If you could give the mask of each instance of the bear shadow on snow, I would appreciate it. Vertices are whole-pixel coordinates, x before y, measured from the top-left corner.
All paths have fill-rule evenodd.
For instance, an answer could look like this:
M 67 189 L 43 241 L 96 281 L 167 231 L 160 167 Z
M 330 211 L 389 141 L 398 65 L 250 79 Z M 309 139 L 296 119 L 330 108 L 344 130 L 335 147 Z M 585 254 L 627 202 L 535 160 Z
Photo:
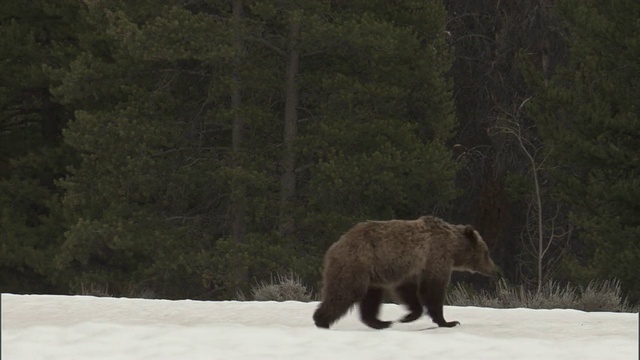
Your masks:
M 328 328 L 348 312 L 353 305 L 358 305 L 362 322 L 371 328 L 378 329 L 388 328 L 393 322 L 380 320 L 378 316 L 384 294 L 389 292 L 396 296 L 401 303 L 405 304 L 409 311 L 399 322 L 417 321 L 426 312 L 439 327 L 451 327 L 459 325 L 459 321 L 445 321 L 443 314 L 443 306 L 446 290 L 450 280 L 452 271 L 468 271 L 490 276 L 497 275 L 498 269 L 491 258 L 486 244 L 480 235 L 472 226 L 451 224 L 432 216 L 424 216 L 414 220 L 367 221 L 357 224 L 340 237 L 327 251 L 324 257 L 322 301 L 312 317 L 318 328 Z

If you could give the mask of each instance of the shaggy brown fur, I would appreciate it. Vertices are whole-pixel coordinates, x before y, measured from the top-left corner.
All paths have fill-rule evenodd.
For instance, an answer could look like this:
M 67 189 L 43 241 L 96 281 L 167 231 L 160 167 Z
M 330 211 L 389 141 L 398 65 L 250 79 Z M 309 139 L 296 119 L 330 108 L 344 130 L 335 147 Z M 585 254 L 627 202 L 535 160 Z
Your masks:
M 322 302 L 313 316 L 316 327 L 328 328 L 345 314 L 354 304 L 359 304 L 361 320 L 371 328 L 382 329 L 391 326 L 391 321 L 382 321 L 377 318 L 383 295 L 386 290 L 392 290 L 411 311 L 400 321 L 409 322 L 418 319 L 423 313 L 423 305 L 433 321 L 443 328 L 458 325 L 458 321 L 446 322 L 443 316 L 443 305 L 445 293 L 453 270 L 477 272 L 490 276 L 496 274 L 497 268 L 491 259 L 487 246 L 480 235 L 469 225 L 453 225 L 433 216 L 425 216 L 413 220 L 368 221 L 357 224 L 343 235 L 326 252 L 324 259 Z

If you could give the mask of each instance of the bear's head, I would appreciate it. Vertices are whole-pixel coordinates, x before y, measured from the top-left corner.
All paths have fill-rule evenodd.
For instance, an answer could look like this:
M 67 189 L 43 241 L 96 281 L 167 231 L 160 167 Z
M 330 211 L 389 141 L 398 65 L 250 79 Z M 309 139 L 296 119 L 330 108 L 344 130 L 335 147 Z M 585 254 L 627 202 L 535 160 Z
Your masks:
M 455 251 L 454 262 L 454 269 L 480 273 L 487 276 L 495 276 L 499 274 L 499 269 L 493 261 L 490 255 L 488 247 L 478 232 L 470 225 L 461 225 L 456 227 L 460 233 L 459 242 Z

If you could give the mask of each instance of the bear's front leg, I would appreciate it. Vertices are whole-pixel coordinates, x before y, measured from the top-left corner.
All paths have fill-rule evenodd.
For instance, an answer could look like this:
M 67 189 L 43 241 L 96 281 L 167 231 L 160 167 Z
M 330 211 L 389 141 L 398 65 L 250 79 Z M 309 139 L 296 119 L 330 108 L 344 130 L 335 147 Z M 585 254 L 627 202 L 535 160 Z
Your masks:
M 410 312 L 401 319 L 400 322 L 405 323 L 412 322 L 420 318 L 424 314 L 423 306 L 420 300 L 418 290 L 418 284 L 417 280 L 412 280 L 414 281 L 409 281 L 398 286 L 395 290 L 396 293 L 400 299 L 408 308 Z
M 448 279 L 443 280 L 432 276 L 421 281 L 420 286 L 420 292 L 421 298 L 427 310 L 428 314 L 439 327 L 453 327 L 461 324 L 457 321 L 445 321 L 443 314 L 443 305 L 447 287 L 448 285 Z

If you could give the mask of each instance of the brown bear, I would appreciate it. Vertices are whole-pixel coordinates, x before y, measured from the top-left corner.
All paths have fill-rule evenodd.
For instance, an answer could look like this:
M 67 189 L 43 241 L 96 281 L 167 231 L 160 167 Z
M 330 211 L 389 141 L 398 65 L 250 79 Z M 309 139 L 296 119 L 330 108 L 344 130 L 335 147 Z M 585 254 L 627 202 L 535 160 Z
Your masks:
M 350 310 L 353 305 L 358 304 L 362 322 L 375 329 L 388 328 L 392 322 L 379 320 L 377 316 L 385 291 L 391 291 L 411 310 L 400 322 L 411 322 L 421 317 L 424 308 L 433 321 L 440 327 L 452 327 L 458 325 L 457 321 L 447 322 L 443 316 L 443 303 L 452 270 L 476 272 L 489 276 L 497 274 L 498 269 L 492 260 L 487 246 L 478 232 L 471 225 L 454 225 L 434 216 L 425 216 L 413 220 L 367 221 L 359 223 L 345 233 L 327 251 L 324 258 L 322 301 L 312 318 L 318 328 L 328 328 Z

